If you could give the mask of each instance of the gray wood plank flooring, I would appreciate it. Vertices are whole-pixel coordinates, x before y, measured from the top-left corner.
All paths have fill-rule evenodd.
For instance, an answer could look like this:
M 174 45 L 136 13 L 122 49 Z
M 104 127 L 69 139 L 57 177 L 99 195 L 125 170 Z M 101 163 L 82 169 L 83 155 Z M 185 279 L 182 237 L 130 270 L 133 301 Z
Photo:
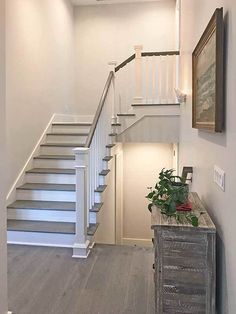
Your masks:
M 71 258 L 71 249 L 18 246 L 10 245 L 8 249 L 9 307 L 15 314 L 124 314 L 132 313 L 137 314 L 154 314 L 154 297 L 153 274 L 152 270 L 153 254 L 152 249 L 133 247 L 106 245 L 96 245 L 87 260 L 79 260 Z

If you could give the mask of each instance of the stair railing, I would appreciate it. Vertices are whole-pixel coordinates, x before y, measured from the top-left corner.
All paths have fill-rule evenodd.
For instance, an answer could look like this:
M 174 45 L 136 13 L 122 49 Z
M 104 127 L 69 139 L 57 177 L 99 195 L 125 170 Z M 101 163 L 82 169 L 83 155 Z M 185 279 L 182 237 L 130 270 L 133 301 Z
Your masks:
M 109 135 L 111 132 L 111 126 L 112 118 L 114 115 L 114 68 L 109 74 L 106 84 L 101 97 L 100 102 L 93 121 L 86 143 L 84 148 L 78 148 L 74 149 L 76 159 L 75 163 L 76 173 L 76 230 L 75 243 L 73 249 L 73 257 L 82 258 L 86 258 L 90 251 L 89 246 L 90 242 L 87 235 L 87 228 L 89 227 L 89 223 L 96 223 L 96 221 L 91 221 L 89 218 L 89 210 L 92 209 L 95 204 L 101 201 L 98 195 L 98 193 L 94 191 L 101 185 L 99 173 L 104 169 L 104 164 L 103 159 L 106 155 L 107 148 L 105 147 L 110 144 L 111 138 Z
M 142 51 L 143 47 L 140 45 L 134 47 L 135 53 L 130 57 L 115 68 L 116 76 L 116 113 L 129 112 L 132 104 L 173 104 L 178 103 L 175 93 L 175 88 L 178 88 L 178 77 L 179 55 L 179 51 L 147 52 Z
M 99 173 L 104 169 L 104 164 L 103 159 L 106 155 L 107 148 L 107 144 L 111 144 L 112 137 L 108 134 L 113 132 L 111 124 L 117 122 L 117 113 L 129 112 L 132 104 L 177 104 L 174 89 L 178 87 L 178 61 L 179 51 L 151 52 L 142 52 L 142 46 L 139 45 L 135 47 L 135 54 L 116 67 L 116 62 L 109 63 L 111 69 L 96 112 L 85 147 L 75 149 L 76 187 L 76 226 L 75 243 L 73 249 L 73 257 L 86 258 L 91 250 L 89 248 L 90 242 L 87 235 L 87 229 L 90 223 L 96 223 L 96 221 L 92 221 L 89 210 L 97 203 L 101 202 L 96 189 L 101 185 Z

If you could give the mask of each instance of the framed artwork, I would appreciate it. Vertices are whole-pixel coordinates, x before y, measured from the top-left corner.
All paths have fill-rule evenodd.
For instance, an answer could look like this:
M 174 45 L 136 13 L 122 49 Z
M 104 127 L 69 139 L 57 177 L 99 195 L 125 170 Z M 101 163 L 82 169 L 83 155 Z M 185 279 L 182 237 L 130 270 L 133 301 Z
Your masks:
M 223 65 L 224 61 L 223 57 L 224 47 L 223 35 L 224 31 L 223 14 L 223 8 L 217 8 L 195 49 L 192 55 L 193 79 L 193 107 L 192 124 L 193 128 L 215 132 L 222 132 L 224 125 L 224 98 Z

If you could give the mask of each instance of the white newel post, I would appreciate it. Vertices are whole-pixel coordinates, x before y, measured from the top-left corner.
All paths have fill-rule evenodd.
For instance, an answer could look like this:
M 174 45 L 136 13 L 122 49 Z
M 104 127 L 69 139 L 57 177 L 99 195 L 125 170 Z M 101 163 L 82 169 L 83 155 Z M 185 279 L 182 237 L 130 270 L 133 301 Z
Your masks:
M 142 52 L 143 46 L 141 45 L 136 45 L 135 47 L 134 45 L 135 53 L 135 93 L 134 100 L 133 98 L 134 103 L 141 103 L 143 102 L 142 91 Z
M 74 151 L 76 158 L 76 162 L 75 166 L 76 170 L 76 229 L 75 242 L 73 248 L 73 257 L 78 258 L 87 258 L 90 252 L 89 247 L 89 241 L 87 238 L 87 224 L 88 206 L 87 197 L 89 192 L 87 187 L 88 177 L 89 150 L 89 148 L 75 148 Z
M 116 104 L 116 98 L 115 81 L 115 68 L 117 64 L 117 62 L 116 61 L 112 61 L 108 63 L 110 70 L 111 71 L 113 72 L 112 87 L 113 94 L 112 101 L 112 112 L 111 123 L 113 124 L 117 123 L 117 118 L 116 113 L 117 115 Z

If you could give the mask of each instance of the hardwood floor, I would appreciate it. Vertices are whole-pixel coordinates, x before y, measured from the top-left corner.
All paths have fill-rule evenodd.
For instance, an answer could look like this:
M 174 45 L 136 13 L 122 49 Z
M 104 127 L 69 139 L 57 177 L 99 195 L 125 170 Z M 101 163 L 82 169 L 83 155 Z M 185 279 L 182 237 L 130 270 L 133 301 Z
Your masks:
M 121 246 L 103 245 L 96 245 L 88 259 L 84 260 L 72 259 L 70 249 L 17 246 L 11 245 L 8 247 L 9 309 L 15 314 L 126 314 L 130 313 L 139 314 L 154 314 L 154 291 L 152 265 L 153 261 L 153 253 L 151 249 Z

